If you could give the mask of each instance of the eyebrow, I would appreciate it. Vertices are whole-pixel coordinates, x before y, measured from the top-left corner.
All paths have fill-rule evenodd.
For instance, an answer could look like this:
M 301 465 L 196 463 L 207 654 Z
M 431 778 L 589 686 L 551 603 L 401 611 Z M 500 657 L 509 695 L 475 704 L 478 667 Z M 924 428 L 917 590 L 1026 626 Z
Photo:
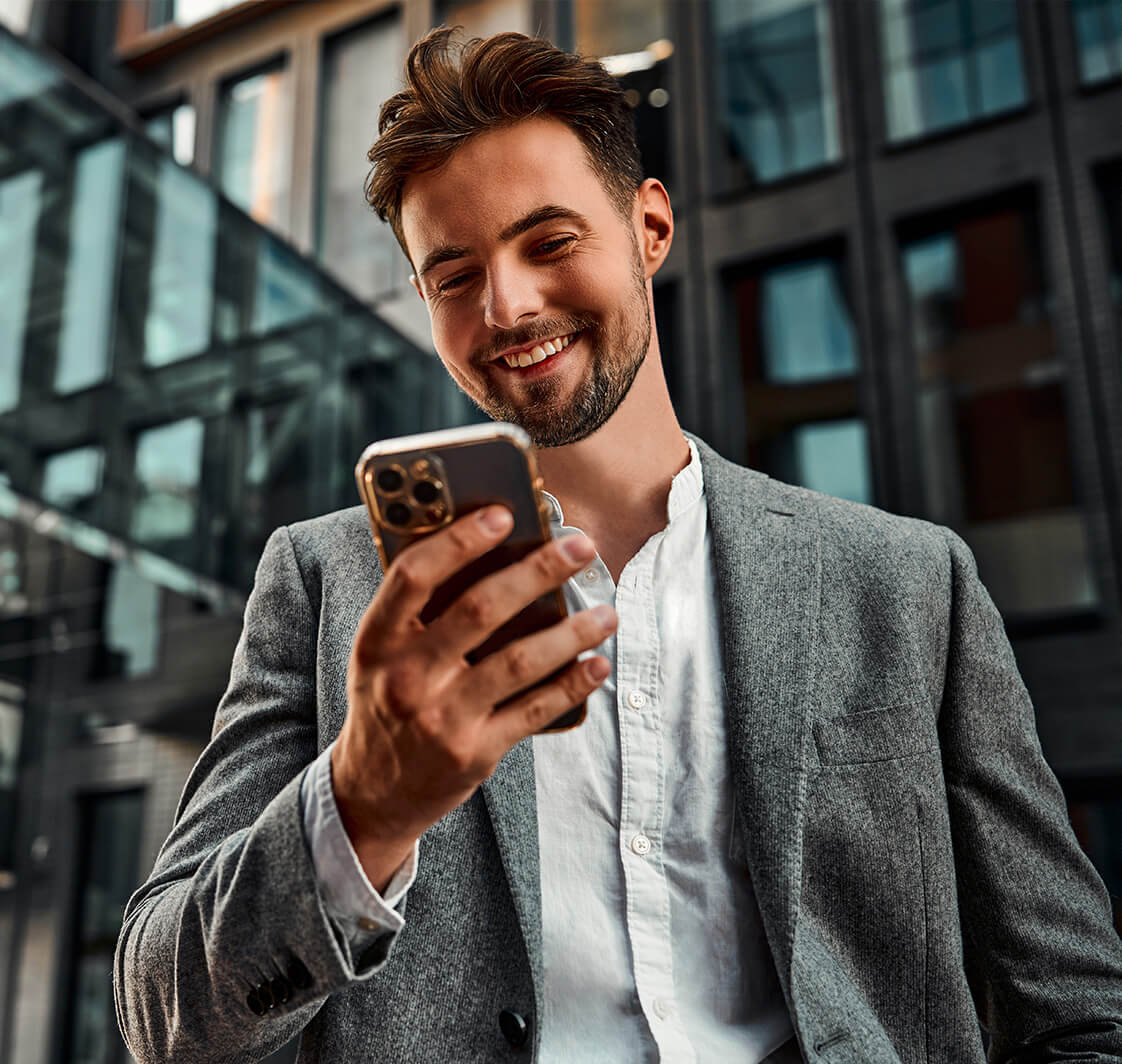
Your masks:
M 572 221 L 584 228 L 588 228 L 589 223 L 583 215 L 571 209 L 557 205 L 550 204 L 537 208 L 509 225 L 499 233 L 499 240 L 506 243 L 546 222 L 561 220 Z M 426 256 L 417 275 L 422 278 L 435 267 L 444 263 L 468 256 L 471 252 L 470 248 L 460 245 L 446 245 L 435 249 Z

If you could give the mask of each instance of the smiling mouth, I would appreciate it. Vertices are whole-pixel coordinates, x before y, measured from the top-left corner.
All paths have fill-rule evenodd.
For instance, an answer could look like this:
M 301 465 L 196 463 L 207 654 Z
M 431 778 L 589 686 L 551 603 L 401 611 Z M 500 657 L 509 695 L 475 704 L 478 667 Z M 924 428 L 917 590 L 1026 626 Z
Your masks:
M 524 368 L 539 363 L 564 350 L 576 339 L 579 333 L 575 332 L 552 338 L 537 344 L 528 350 L 508 355 L 500 356 L 499 361 L 504 361 L 509 368 Z

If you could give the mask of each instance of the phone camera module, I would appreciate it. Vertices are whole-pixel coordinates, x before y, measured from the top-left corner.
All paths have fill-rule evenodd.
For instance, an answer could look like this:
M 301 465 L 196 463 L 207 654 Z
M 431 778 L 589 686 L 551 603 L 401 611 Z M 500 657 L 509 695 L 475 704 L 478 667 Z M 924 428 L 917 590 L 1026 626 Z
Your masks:
M 436 502 L 440 497 L 440 486 L 437 482 L 430 480 L 420 480 L 413 485 L 413 496 L 417 502 L 423 505 L 428 506 Z
M 401 502 L 394 502 L 385 507 L 384 513 L 386 521 L 390 524 L 395 526 L 402 527 L 408 526 L 412 516 L 412 512 L 409 506 Z
M 400 492 L 404 485 L 405 479 L 401 470 L 392 466 L 379 470 L 376 475 L 377 488 L 383 493 L 390 495 Z

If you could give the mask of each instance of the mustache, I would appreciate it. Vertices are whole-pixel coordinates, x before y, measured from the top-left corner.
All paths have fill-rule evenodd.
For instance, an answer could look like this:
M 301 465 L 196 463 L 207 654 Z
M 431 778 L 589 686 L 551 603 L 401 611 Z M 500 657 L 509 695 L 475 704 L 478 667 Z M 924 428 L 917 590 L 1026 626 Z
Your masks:
M 485 343 L 476 348 L 471 355 L 471 363 L 476 366 L 482 366 L 492 361 L 503 352 L 513 348 L 524 348 L 560 336 L 595 328 L 595 320 L 587 316 L 565 316 L 538 320 L 523 326 L 497 332 Z

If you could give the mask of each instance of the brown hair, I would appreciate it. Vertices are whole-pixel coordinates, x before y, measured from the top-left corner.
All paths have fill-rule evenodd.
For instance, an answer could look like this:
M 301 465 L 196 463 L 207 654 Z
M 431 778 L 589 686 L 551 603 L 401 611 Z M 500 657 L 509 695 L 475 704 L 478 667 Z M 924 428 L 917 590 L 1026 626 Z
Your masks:
M 471 136 L 536 116 L 552 116 L 564 122 L 581 140 L 592 166 L 622 217 L 629 220 L 634 196 L 643 179 L 632 114 L 615 79 L 598 62 L 559 50 L 548 41 L 510 32 L 469 40 L 453 54 L 452 29 L 441 27 L 430 32 L 413 46 L 406 61 L 406 87 L 383 104 L 378 123 L 379 138 L 367 153 L 371 166 L 364 188 L 367 200 L 383 221 L 388 221 L 404 251 L 408 253 L 401 225 L 401 206 L 404 184 L 410 175 L 438 168 Z

